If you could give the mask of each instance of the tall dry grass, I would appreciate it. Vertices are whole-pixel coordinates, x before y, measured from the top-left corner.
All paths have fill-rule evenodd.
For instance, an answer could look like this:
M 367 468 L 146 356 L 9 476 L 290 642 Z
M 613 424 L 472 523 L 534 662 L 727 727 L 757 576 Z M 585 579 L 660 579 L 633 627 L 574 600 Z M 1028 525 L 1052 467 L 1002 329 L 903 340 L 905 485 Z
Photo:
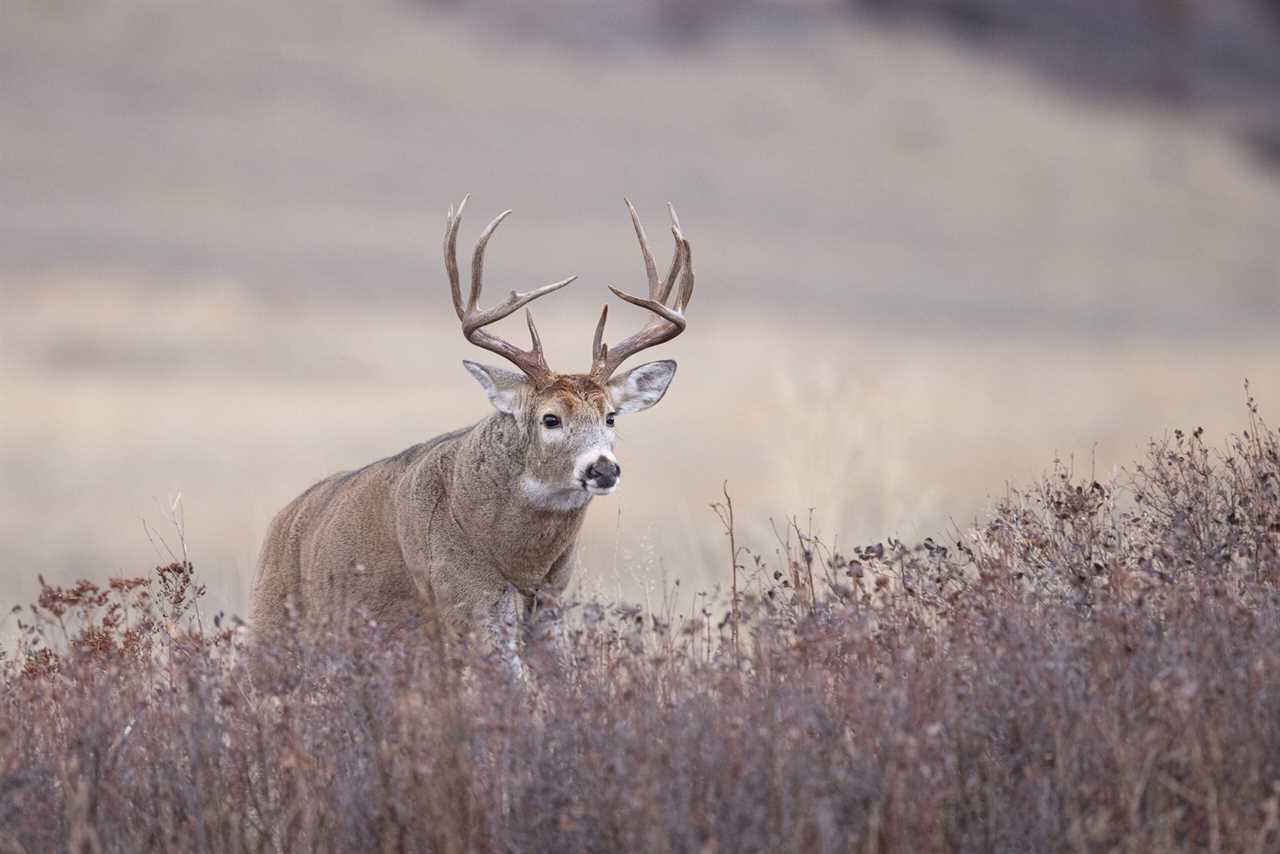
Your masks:
M 1062 465 L 1030 488 L 1010 491 L 980 526 L 909 546 L 895 539 L 838 549 L 808 534 L 804 517 L 779 526 L 777 550 L 763 555 L 726 547 L 723 576 L 738 575 L 734 601 L 684 596 L 669 587 L 651 609 L 598 601 L 547 604 L 562 620 L 559 635 L 529 628 L 524 681 L 450 637 L 407 643 L 354 613 L 313 639 L 254 649 L 238 643 L 232 622 L 199 611 L 200 579 L 183 559 L 143 579 L 44 588 L 37 604 L 22 612 L 23 642 L 0 682 L 0 850 L 343 850 L 1270 851 L 1280 844 L 1280 466 L 1280 433 L 1263 425 L 1251 403 L 1247 429 L 1215 451 L 1198 430 L 1154 442 L 1142 462 L 1103 482 Z

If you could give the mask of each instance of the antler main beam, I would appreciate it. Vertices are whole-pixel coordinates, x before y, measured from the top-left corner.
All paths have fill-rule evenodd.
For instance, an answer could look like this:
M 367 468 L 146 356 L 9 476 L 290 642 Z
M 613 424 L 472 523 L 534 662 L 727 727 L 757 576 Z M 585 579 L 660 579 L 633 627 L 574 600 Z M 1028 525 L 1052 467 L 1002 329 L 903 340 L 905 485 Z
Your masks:
M 672 339 L 686 329 L 685 313 L 694 288 L 691 246 L 682 233 L 674 207 L 668 203 L 671 219 L 671 230 L 675 240 L 675 252 L 666 280 L 660 280 L 645 232 L 634 207 L 627 198 L 626 203 L 641 250 L 649 289 L 649 298 L 635 297 L 610 285 L 611 292 L 624 301 L 645 309 L 656 315 L 638 332 L 626 338 L 613 348 L 605 344 L 603 337 L 609 306 L 604 306 L 593 338 L 593 364 L 590 375 L 599 382 L 605 382 L 625 360 L 640 351 Z M 666 304 L 674 291 L 674 303 Z
M 511 211 L 503 211 L 488 224 L 478 240 L 472 258 L 472 283 L 464 305 L 456 251 L 457 235 L 469 195 L 463 198 L 455 211 L 451 205 L 448 213 L 444 245 L 445 264 L 450 283 L 452 299 L 466 339 L 477 346 L 495 353 L 512 362 L 536 383 L 544 380 L 552 374 L 545 360 L 541 342 L 530 310 L 526 310 L 532 348 L 524 350 L 482 329 L 508 316 L 536 299 L 566 286 L 575 280 L 575 276 L 522 293 L 514 291 L 501 303 L 487 310 L 480 310 L 478 304 L 482 289 L 484 252 L 490 237 Z

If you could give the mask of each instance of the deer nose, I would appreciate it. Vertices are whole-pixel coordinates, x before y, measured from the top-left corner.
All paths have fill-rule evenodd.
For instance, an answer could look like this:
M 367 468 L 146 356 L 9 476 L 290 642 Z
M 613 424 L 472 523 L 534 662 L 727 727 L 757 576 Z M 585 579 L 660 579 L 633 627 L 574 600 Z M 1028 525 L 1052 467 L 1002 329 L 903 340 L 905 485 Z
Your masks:
M 605 457 L 601 456 L 598 460 L 590 464 L 585 471 L 588 479 L 596 481 L 602 486 L 608 486 L 615 482 L 620 475 L 620 467 L 616 462 Z

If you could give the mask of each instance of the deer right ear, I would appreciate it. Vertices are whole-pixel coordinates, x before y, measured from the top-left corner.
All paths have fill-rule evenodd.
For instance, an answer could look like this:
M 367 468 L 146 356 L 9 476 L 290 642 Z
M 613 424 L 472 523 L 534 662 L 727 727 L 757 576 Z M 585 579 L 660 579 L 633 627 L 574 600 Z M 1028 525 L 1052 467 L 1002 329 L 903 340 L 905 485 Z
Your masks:
M 524 374 L 505 370 L 498 368 L 464 360 L 463 365 L 481 385 L 495 409 L 502 413 L 515 414 L 519 408 L 521 393 L 527 384 L 527 380 Z
M 627 413 L 638 412 L 649 408 L 659 402 L 666 392 L 676 372 L 677 364 L 674 360 L 660 360 L 635 367 L 620 376 L 615 377 L 607 383 L 610 395 L 619 413 Z

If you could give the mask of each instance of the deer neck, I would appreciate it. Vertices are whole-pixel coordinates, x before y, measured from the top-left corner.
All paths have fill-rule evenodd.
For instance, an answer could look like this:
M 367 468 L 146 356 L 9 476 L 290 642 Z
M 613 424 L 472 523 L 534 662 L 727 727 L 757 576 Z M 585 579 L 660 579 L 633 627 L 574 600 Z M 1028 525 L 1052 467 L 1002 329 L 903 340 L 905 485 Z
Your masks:
M 575 540 L 585 517 L 588 501 L 562 508 L 551 508 L 530 494 L 525 477 L 525 461 L 528 437 L 511 415 L 496 413 L 476 424 L 462 439 L 453 469 L 454 485 L 451 496 L 455 520 L 465 520 L 466 531 L 503 570 L 536 575 L 562 555 Z

